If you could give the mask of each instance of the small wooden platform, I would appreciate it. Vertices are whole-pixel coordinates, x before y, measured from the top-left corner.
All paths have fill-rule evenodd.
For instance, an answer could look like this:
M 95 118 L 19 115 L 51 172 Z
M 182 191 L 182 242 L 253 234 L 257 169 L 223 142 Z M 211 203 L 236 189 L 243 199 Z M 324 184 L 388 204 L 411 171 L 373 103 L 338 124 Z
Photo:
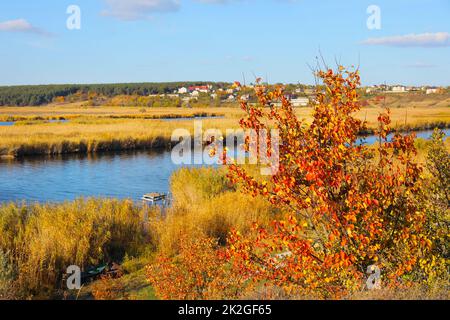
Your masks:
M 167 195 L 162 193 L 148 193 L 150 194 L 145 194 L 142 198 L 143 201 L 154 202 L 165 200 L 167 197 Z
M 170 203 L 171 198 L 170 200 L 169 194 L 161 193 L 148 193 L 150 194 L 145 194 L 141 199 L 144 203 L 145 204 L 155 205 L 159 203 L 164 207 L 168 206 Z

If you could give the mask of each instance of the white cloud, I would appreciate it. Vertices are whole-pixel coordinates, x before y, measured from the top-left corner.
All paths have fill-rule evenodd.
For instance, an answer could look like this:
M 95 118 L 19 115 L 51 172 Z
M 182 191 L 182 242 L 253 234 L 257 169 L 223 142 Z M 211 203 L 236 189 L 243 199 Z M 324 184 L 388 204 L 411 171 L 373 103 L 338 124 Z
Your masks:
M 178 10 L 180 6 L 179 0 L 104 0 L 108 8 L 103 11 L 102 15 L 115 17 L 120 20 L 130 21 L 137 20 L 143 20 L 151 18 L 154 13 L 160 13 L 173 12 Z
M 182 0 L 103 0 L 107 7 L 100 13 L 104 16 L 110 16 L 125 21 L 145 20 L 150 19 L 157 13 L 166 13 L 178 11 L 180 9 Z M 244 2 L 249 0 L 192 0 L 196 2 L 207 5 L 214 5 L 234 3 Z M 296 2 L 299 0 L 274 0 L 280 2 Z
M 0 32 L 13 32 L 32 33 L 47 36 L 51 35 L 51 34 L 41 29 L 34 26 L 26 20 L 24 19 L 19 19 L 15 20 L 11 20 L 3 22 L 0 23 Z
M 438 32 L 436 33 L 410 34 L 406 35 L 386 37 L 376 38 L 370 38 L 362 42 L 363 44 L 370 45 L 380 45 L 398 47 L 443 47 L 450 46 L 450 33 L 446 32 Z

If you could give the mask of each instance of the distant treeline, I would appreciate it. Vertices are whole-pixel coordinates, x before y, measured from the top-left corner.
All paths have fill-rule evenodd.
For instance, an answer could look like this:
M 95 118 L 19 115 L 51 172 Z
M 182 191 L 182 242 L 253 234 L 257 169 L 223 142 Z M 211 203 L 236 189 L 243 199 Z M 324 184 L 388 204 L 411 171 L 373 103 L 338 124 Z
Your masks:
M 0 87 L 0 105 L 23 106 L 36 106 L 51 103 L 56 97 L 65 97 L 77 94 L 95 94 L 108 97 L 113 97 L 119 95 L 139 95 L 146 96 L 152 94 L 167 94 L 172 93 L 180 87 L 185 87 L 210 84 L 216 89 L 228 86 L 229 84 L 221 82 L 216 83 L 196 82 L 172 82 L 170 83 L 135 83 L 113 84 L 72 85 L 44 85 L 22 86 L 6 86 Z

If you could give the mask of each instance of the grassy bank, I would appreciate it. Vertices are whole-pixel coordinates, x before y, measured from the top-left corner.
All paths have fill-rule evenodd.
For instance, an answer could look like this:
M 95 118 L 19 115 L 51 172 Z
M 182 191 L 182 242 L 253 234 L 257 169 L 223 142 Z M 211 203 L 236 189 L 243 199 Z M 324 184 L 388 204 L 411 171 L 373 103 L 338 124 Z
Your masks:
M 125 255 L 133 256 L 141 254 L 148 248 L 152 248 L 152 240 L 144 231 L 141 218 L 143 213 L 129 201 L 124 201 L 101 199 L 80 199 L 75 201 L 58 204 L 5 204 L 0 206 L 0 253 L 4 262 L 1 274 L 3 291 L 0 296 L 11 295 L 15 298 L 44 298 L 61 296 L 62 282 L 62 277 L 67 267 L 71 265 L 77 265 L 83 269 L 103 263 L 122 260 Z
M 123 108 L 115 107 L 84 108 L 72 107 L 50 107 L 0 108 L 0 116 L 7 120 L 21 120 L 13 126 L 0 126 L 0 156 L 7 157 L 20 157 L 34 155 L 52 155 L 72 153 L 86 154 L 95 152 L 129 150 L 138 150 L 162 148 L 170 147 L 172 131 L 181 128 L 193 132 L 193 123 L 191 119 L 182 120 L 181 118 L 219 116 L 224 116 L 219 119 L 203 119 L 203 130 L 211 128 L 218 129 L 224 133 L 227 129 L 235 129 L 239 126 L 237 120 L 244 115 L 239 108 L 208 108 L 200 109 L 164 108 L 147 110 L 143 113 L 137 108 L 127 107 Z M 431 129 L 437 127 L 441 128 L 450 127 L 450 108 L 394 108 L 392 112 L 392 127 L 401 131 Z M 378 113 L 382 112 L 380 108 L 365 108 L 359 112 L 357 117 L 368 122 L 368 135 L 376 129 Z M 296 113 L 299 118 L 311 122 L 312 108 L 297 108 Z M 71 119 L 65 123 L 48 123 L 44 121 L 53 119 Z M 163 118 L 179 118 L 179 121 L 168 121 L 156 120 Z

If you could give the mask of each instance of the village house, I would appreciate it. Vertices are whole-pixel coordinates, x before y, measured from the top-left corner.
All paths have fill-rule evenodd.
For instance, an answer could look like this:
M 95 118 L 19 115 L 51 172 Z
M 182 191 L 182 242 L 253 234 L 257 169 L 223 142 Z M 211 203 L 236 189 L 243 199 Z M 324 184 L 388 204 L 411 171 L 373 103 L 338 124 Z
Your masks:
M 179 94 L 184 94 L 188 93 L 188 89 L 185 87 L 181 87 L 183 88 L 179 88 L 178 91 Z
M 426 89 L 426 93 L 427 95 L 430 94 L 434 94 L 439 93 L 439 88 L 433 87 L 429 88 Z
M 189 88 L 189 92 L 191 92 L 191 94 L 195 91 L 199 92 L 200 93 L 208 93 L 210 89 L 210 86 L 204 85 L 206 86 L 190 86 Z
M 391 88 L 391 92 L 394 93 L 402 93 L 406 92 L 406 88 L 403 86 L 394 86 Z

